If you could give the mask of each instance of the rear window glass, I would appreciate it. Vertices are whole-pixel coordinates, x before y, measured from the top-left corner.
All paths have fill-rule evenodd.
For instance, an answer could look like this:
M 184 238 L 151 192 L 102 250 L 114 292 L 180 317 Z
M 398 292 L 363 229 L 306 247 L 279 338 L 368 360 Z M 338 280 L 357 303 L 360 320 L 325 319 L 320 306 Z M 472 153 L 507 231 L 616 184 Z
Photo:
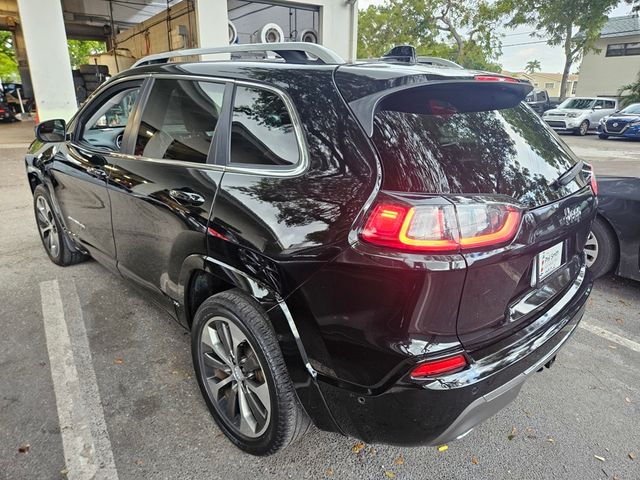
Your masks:
M 458 112 L 454 106 L 448 108 L 444 105 L 428 110 L 430 114 L 423 114 L 386 110 L 376 113 L 373 139 L 382 159 L 385 189 L 416 192 L 454 194 L 505 194 L 530 205 L 544 204 L 578 190 L 577 180 L 557 191 L 550 186 L 557 177 L 568 170 L 577 160 L 555 133 L 551 131 L 529 107 L 521 103 L 515 107 L 498 110 Z

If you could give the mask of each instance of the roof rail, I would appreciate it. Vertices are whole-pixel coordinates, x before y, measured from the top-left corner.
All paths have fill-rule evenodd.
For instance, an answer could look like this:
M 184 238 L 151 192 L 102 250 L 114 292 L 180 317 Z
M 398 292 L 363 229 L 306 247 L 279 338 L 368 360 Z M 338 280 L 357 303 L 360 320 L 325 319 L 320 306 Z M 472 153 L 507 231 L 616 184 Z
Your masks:
M 429 64 L 439 66 L 452 68 L 463 69 L 464 67 L 450 60 L 438 57 L 424 56 L 417 56 L 417 63 L 422 64 Z
M 256 52 L 273 52 L 277 54 L 289 63 L 310 63 L 341 64 L 346 62 L 341 57 L 331 50 L 321 45 L 312 43 L 302 42 L 284 42 L 282 43 L 272 43 L 238 44 L 221 47 L 215 47 L 190 49 L 171 51 L 147 56 L 135 62 L 131 68 L 154 64 L 168 63 L 171 58 L 212 54 L 222 54 L 226 53 L 233 54 Z M 318 58 L 316 59 L 309 59 L 308 54 Z

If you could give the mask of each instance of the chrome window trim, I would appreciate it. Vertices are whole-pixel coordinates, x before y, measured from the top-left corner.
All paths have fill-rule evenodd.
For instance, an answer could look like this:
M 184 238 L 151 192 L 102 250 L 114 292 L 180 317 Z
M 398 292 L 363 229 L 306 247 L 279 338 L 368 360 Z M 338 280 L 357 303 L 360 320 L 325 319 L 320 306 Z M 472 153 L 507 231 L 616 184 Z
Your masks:
M 197 168 L 241 174 L 275 177 L 295 177 L 305 172 L 308 168 L 310 163 L 303 128 L 297 111 L 292 101 L 286 93 L 280 89 L 263 83 L 213 76 L 161 73 L 146 73 L 127 76 L 105 82 L 90 98 L 99 95 L 103 89 L 108 88 L 121 82 L 151 78 L 156 79 L 175 79 L 197 81 L 205 81 L 217 83 L 230 83 L 237 85 L 263 89 L 273 92 L 282 99 L 291 117 L 299 153 L 299 158 L 296 165 L 279 167 L 265 167 L 261 168 L 236 166 L 228 163 L 224 166 L 213 163 L 201 163 L 176 160 L 161 159 L 125 154 L 114 152 L 110 154 L 115 157 L 128 160 L 145 161 L 161 164 L 180 165 L 190 168 Z M 75 116 L 79 118 L 90 102 L 87 101 Z
M 309 163 L 308 151 L 302 126 L 298 113 L 293 103 L 287 94 L 281 90 L 275 87 L 257 82 L 241 80 L 234 80 L 235 86 L 242 86 L 267 90 L 275 94 L 282 99 L 288 111 L 291 118 L 298 148 L 299 155 L 298 162 L 291 166 L 254 167 L 250 166 L 244 167 L 239 164 L 231 164 L 229 157 L 226 168 L 226 172 L 274 177 L 294 177 L 300 175 L 308 169 Z M 231 147 L 230 138 L 229 140 L 229 150 Z

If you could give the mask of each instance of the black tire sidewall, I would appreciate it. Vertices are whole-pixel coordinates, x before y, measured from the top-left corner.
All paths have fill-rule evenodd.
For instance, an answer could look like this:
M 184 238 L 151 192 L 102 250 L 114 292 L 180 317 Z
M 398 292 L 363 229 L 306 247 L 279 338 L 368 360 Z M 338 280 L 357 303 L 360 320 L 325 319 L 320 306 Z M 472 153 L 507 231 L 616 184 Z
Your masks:
M 594 262 L 589 269 L 595 278 L 600 278 L 614 269 L 617 258 L 617 241 L 609 226 L 604 223 L 600 218 L 596 218 L 592 224 L 591 231 L 594 235 L 598 243 L 598 254 Z
M 237 447 L 254 455 L 265 455 L 271 453 L 274 444 L 277 440 L 278 428 L 281 422 L 282 398 L 281 387 L 274 377 L 272 364 L 273 358 L 267 358 L 264 352 L 267 348 L 275 348 L 264 344 L 270 341 L 276 342 L 274 346 L 279 348 L 275 334 L 264 338 L 264 332 L 253 332 L 253 323 L 256 319 L 248 319 L 247 324 L 241 320 L 235 311 L 217 300 L 215 295 L 206 300 L 197 311 L 192 325 L 191 342 L 192 359 L 199 387 L 210 412 L 219 427 L 225 434 Z M 270 423 L 266 430 L 259 438 L 249 438 L 242 436 L 234 429 L 227 425 L 226 421 L 219 413 L 209 395 L 203 376 L 201 360 L 201 345 L 200 340 L 202 331 L 208 320 L 216 316 L 221 316 L 235 324 L 246 336 L 264 368 L 265 377 L 270 389 L 271 411 Z M 261 315 L 257 310 L 255 315 Z M 280 361 L 283 361 L 280 353 Z

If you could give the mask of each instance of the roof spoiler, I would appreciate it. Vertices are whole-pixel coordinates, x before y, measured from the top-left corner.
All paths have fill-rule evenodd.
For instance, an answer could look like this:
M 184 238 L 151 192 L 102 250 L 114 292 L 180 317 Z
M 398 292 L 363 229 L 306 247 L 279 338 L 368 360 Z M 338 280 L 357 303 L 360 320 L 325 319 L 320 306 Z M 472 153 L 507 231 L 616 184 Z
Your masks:
M 496 76 L 477 75 L 466 79 L 453 79 L 430 81 L 405 85 L 376 92 L 349 102 L 350 107 L 366 133 L 370 138 L 373 134 L 375 114 L 380 110 L 385 109 L 409 113 L 427 113 L 427 102 L 421 100 L 429 97 L 448 102 L 460 112 L 480 111 L 512 108 L 519 104 L 533 88 L 531 84 L 512 80 L 508 77 Z

